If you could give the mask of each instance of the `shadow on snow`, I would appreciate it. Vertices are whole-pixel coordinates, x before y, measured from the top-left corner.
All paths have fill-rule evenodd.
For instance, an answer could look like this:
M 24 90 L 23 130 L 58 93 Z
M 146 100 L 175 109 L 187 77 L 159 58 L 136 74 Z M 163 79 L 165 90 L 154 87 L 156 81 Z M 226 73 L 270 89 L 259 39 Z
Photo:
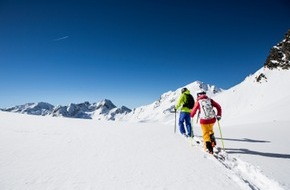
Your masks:
M 226 152 L 229 154 L 246 154 L 257 155 L 261 156 L 277 158 L 290 159 L 290 154 L 286 154 L 272 153 L 263 152 L 255 151 L 244 148 L 225 148 Z
M 255 151 L 244 148 L 225 148 L 226 152 L 229 154 L 242 154 L 255 155 L 268 157 L 277 158 L 290 159 L 290 154 L 289 154 L 271 153 Z M 228 141 L 246 142 L 253 143 L 269 143 L 272 141 L 260 140 L 256 140 L 247 138 L 237 139 L 227 138 L 223 138 L 223 140 Z M 215 139 L 220 139 L 221 141 L 221 138 L 217 138 Z
M 223 139 L 223 140 L 228 141 L 234 141 L 243 142 L 258 143 L 270 143 L 271 141 L 260 140 L 256 140 L 247 138 L 239 139 L 224 138 Z M 216 139 L 222 139 L 220 138 L 216 137 Z

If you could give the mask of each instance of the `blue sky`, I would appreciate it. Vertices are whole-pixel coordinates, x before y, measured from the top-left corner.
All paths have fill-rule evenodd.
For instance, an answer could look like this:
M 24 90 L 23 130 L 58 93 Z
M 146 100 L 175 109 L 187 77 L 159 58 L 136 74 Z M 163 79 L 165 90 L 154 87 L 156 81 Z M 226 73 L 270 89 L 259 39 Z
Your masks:
M 260 1 L 256 0 L 220 1 L 160 0 L 129 0 L 76 1 L 72 0 L 46 1 L 7 1 L 0 1 L 0 108 L 32 102 L 44 101 L 56 105 L 66 105 L 70 103 L 80 103 L 85 101 L 96 102 L 109 98 L 118 107 L 124 105 L 131 108 L 149 104 L 158 99 L 162 93 L 176 89 L 197 80 L 223 88 L 227 89 L 243 81 L 245 77 L 262 67 L 272 46 L 281 41 L 290 26 L 290 3 L 285 0 Z

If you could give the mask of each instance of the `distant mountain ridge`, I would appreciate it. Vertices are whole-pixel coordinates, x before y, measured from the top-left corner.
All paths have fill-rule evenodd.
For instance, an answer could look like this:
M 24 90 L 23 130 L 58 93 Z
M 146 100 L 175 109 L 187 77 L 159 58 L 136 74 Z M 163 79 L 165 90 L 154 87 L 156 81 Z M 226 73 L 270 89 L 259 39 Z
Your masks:
M 133 120 L 142 121 L 150 119 L 153 120 L 157 116 L 161 114 L 165 114 L 171 111 L 179 96 L 181 91 L 181 87 L 175 91 L 170 91 L 164 94 L 156 101 L 152 104 L 135 108 L 132 110 L 124 106 L 118 108 L 109 100 L 105 99 L 100 102 L 96 103 L 92 103 L 86 102 L 77 104 L 73 103 L 66 106 L 54 106 L 48 103 L 43 102 L 33 103 L 29 103 L 8 108 L 0 109 L 0 110 L 5 111 L 25 114 L 45 116 L 59 117 L 76 118 L 88 119 L 105 120 Z M 197 81 L 192 83 L 185 86 L 189 89 L 194 96 L 198 90 L 202 89 L 212 96 L 222 91 L 223 90 L 213 85 L 206 84 L 200 81 Z
M 48 103 L 43 102 L 39 102 L 37 103 L 29 103 L 22 105 L 18 105 L 13 107 L 2 109 L 0 110 L 5 111 L 18 113 L 22 113 L 34 115 L 39 115 L 43 116 L 48 115 L 53 111 L 54 107 L 54 106 Z
M 114 120 L 116 116 L 121 115 L 125 115 L 132 110 L 124 106 L 120 107 L 122 108 L 118 108 L 109 100 L 105 99 L 100 102 L 91 104 L 92 103 L 87 102 L 76 104 L 72 103 L 67 106 L 54 106 L 48 103 L 42 102 L 34 103 L 30 103 L 0 110 L 5 111 L 26 114 L 35 115 L 39 115 L 44 116 L 49 115 L 55 117 L 81 118 L 83 119 Z

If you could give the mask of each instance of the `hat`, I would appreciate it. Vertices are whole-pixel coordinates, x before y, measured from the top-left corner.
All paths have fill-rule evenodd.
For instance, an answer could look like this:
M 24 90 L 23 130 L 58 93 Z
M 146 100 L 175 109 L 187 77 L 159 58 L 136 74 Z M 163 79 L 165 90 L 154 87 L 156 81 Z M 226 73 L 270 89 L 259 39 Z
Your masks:
M 185 93 L 183 92 L 187 91 L 187 88 L 182 88 L 181 91 L 181 93 Z
M 205 91 L 201 89 L 202 90 L 197 91 L 197 96 L 199 96 L 207 93 Z

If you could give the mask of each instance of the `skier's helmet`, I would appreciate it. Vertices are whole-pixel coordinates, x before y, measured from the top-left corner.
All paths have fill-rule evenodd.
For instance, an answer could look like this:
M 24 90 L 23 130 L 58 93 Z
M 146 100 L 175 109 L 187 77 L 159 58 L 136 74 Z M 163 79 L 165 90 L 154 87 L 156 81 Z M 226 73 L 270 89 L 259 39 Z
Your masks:
M 187 91 L 187 88 L 182 88 L 181 91 L 181 93 L 185 93 L 183 92 Z
M 203 95 L 207 93 L 203 90 L 199 90 L 197 93 L 197 97 L 201 95 Z

